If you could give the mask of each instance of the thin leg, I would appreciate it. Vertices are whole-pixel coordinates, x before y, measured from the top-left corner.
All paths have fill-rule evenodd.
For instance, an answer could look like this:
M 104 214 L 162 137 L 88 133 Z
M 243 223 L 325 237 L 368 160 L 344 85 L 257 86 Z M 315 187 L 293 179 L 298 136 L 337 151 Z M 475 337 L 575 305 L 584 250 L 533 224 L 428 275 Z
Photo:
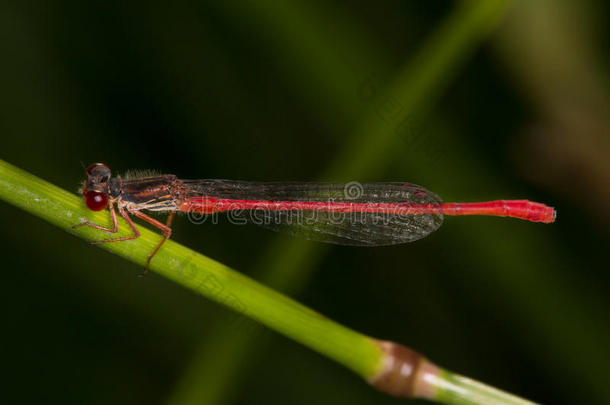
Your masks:
M 155 219 L 139 211 L 130 211 L 130 213 L 147 222 L 154 226 L 163 231 L 163 238 L 149 256 L 147 262 L 144 272 L 138 276 L 143 276 L 148 273 L 149 267 L 151 260 L 165 242 L 167 240 L 170 238 L 172 232 L 171 225 L 175 213 L 174 211 L 170 212 L 165 225 Z
M 112 229 L 101 226 L 88 221 L 83 222 L 72 226 L 73 229 L 78 228 L 82 226 L 89 226 L 94 228 L 112 233 L 116 233 L 118 230 L 118 226 L 116 214 L 114 208 L 114 204 L 110 203 L 109 204 L 109 209 L 111 216 L 113 224 L 113 228 Z
M 147 274 L 151 260 L 161 247 L 166 240 L 170 238 L 172 232 L 171 225 L 175 212 L 172 211 L 169 215 L 165 224 L 164 224 L 149 216 L 137 210 L 130 211 L 126 211 L 121 204 L 117 204 L 120 215 L 124 218 L 132 230 L 134 235 L 125 237 L 108 239 L 90 242 L 92 244 L 97 244 L 130 240 L 136 239 L 140 237 L 140 233 L 129 216 L 130 213 L 140 218 L 163 231 L 163 238 L 148 257 L 145 271 L 140 276 Z M 97 229 L 113 233 L 118 232 L 118 225 L 116 213 L 113 204 L 109 204 L 109 209 L 114 227 L 112 229 L 95 224 L 88 221 L 72 226 L 72 228 L 77 228 L 83 226 L 90 226 Z
M 134 223 L 120 204 L 118 204 L 118 209 L 121 216 L 125 219 L 132 230 L 134 235 L 126 237 L 108 239 L 90 242 L 92 244 L 98 244 L 110 242 L 114 242 L 130 240 L 139 238 L 140 234 Z M 114 214 L 114 210 L 112 210 L 113 217 L 113 221 L 115 224 L 116 229 L 116 215 Z M 115 233 L 118 230 L 114 230 Z

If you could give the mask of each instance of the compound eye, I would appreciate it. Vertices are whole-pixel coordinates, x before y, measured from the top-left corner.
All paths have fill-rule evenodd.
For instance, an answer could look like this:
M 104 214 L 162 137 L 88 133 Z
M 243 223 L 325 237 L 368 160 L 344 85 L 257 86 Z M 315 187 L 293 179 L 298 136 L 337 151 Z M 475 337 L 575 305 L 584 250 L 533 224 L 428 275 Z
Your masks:
M 97 191 L 86 191 L 84 194 L 84 200 L 88 208 L 93 211 L 98 211 L 102 210 L 107 207 L 108 201 L 108 197 L 105 193 Z
M 93 163 L 86 169 L 87 176 L 99 177 L 106 178 L 106 179 L 110 178 L 111 172 L 111 171 L 108 166 L 102 163 Z

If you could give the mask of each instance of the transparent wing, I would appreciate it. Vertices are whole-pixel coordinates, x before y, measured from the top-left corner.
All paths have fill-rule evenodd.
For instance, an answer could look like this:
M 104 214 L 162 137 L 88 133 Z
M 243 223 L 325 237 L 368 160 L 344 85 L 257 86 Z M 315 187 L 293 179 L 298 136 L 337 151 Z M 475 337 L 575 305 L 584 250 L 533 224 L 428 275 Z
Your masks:
M 213 212 L 227 212 L 232 223 L 253 223 L 268 229 L 291 234 L 306 239 L 344 245 L 369 246 L 391 245 L 409 242 L 422 238 L 434 231 L 442 224 L 443 218 L 440 207 L 441 200 L 438 196 L 419 186 L 407 183 L 301 183 L 279 182 L 251 182 L 224 180 L 183 180 L 184 189 L 188 191 L 186 211 Z

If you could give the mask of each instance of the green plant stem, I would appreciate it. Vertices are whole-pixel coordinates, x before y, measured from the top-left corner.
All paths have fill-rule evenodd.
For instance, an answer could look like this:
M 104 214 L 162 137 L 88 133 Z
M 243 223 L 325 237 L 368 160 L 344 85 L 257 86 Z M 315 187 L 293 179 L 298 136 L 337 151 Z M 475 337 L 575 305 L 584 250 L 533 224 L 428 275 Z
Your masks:
M 397 396 L 426 398 L 449 404 L 480 404 L 487 403 L 511 405 L 528 403 L 507 400 L 514 397 L 452 374 L 433 365 L 416 352 L 392 342 L 382 342 L 347 328 L 222 264 L 170 240 L 155 257 L 150 269 L 183 286 L 226 306 L 242 315 L 254 319 L 339 363 L 371 382 L 373 386 Z M 107 211 L 92 212 L 86 208 L 80 198 L 66 191 L 0 160 L 0 198 L 73 234 L 88 240 L 99 240 L 106 233 L 89 227 L 73 229 L 72 226 L 86 220 L 96 223 L 104 223 L 109 220 Z M 97 245 L 107 250 L 140 265 L 144 265 L 148 255 L 159 241 L 160 236 L 140 226 L 141 237 L 135 240 Z M 242 334 L 251 332 L 250 323 L 241 321 L 233 325 Z M 118 236 L 125 236 L 129 232 L 125 222 L 121 221 Z M 404 369 L 419 370 L 404 374 Z

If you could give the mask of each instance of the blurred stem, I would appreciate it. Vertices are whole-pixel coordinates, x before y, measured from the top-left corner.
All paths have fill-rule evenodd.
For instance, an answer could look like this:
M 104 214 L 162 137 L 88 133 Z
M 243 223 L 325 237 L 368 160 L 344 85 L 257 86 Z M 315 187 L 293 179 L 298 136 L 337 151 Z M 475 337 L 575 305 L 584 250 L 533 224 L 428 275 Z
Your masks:
M 437 388 L 435 399 L 441 403 L 457 405 L 470 405 L 474 404 L 483 405 L 535 405 L 535 403 L 510 394 L 466 377 L 443 370 L 438 376 L 430 376 L 430 383 Z
M 449 15 L 422 45 L 420 51 L 413 56 L 395 78 L 386 91 L 381 91 L 376 94 L 375 88 L 371 89 L 375 98 L 368 113 L 360 124 L 354 138 L 328 171 L 326 176 L 336 181 L 338 177 L 350 179 L 364 175 L 371 178 L 384 171 L 389 165 L 387 156 L 392 153 L 399 140 L 410 146 L 416 131 L 412 131 L 412 124 L 419 122 L 459 71 L 459 66 L 493 31 L 502 19 L 511 3 L 507 0 L 499 0 L 477 1 L 467 0 L 459 3 L 455 10 Z M 378 87 L 381 83 L 372 83 Z
M 230 308 L 242 315 L 252 318 L 339 363 L 366 379 L 375 387 L 396 396 L 408 398 L 425 398 L 447 404 L 526 404 L 527 402 L 438 368 L 418 353 L 395 343 L 376 340 L 345 327 L 219 263 L 170 240 L 163 246 L 151 264 L 150 269 L 181 285 Z M 95 212 L 88 210 L 77 196 L 0 160 L 0 198 L 69 232 L 88 240 L 99 240 L 101 231 L 90 228 L 71 229 L 71 226 L 84 220 L 100 223 L 108 222 L 107 211 Z M 140 265 L 144 264 L 148 255 L 159 240 L 159 235 L 140 226 L 141 237 L 136 240 L 98 245 L 107 250 Z M 235 322 L 235 333 L 252 334 L 249 322 Z M 122 222 L 118 236 L 128 234 L 128 227 Z
M 399 139 L 409 144 L 413 135 L 404 124 L 421 118 L 416 116 L 426 111 L 459 70 L 460 63 L 495 29 L 511 2 L 503 0 L 481 2 L 463 1 L 422 45 L 420 50 L 399 73 L 390 87 L 386 91 L 373 71 L 365 71 L 361 76 L 360 88 L 354 87 L 353 96 L 360 95 L 362 99 L 354 97 L 337 97 L 345 105 L 338 105 L 339 110 L 355 110 L 358 103 L 366 103 L 369 111 L 357 126 L 357 131 L 333 164 L 322 176 L 323 180 L 353 179 L 366 177 L 371 178 L 384 171 L 392 161 L 391 157 L 398 148 L 394 147 Z M 234 390 L 237 374 L 245 369 L 247 360 L 227 363 L 227 358 L 237 353 L 243 358 L 250 358 L 247 347 L 252 342 L 222 325 L 214 330 L 211 336 L 204 340 L 168 403 L 174 405 L 201 403 L 211 404 L 220 403 Z M 257 266 L 265 282 L 280 290 L 292 293 L 304 287 L 311 271 L 328 246 L 285 238 L 281 238 L 264 254 Z M 292 28 L 284 31 L 286 21 L 269 10 L 258 10 L 272 30 L 282 30 L 281 38 L 292 38 Z M 323 76 L 334 77 L 338 68 L 333 64 L 333 69 L 325 70 L 326 66 L 310 66 L 307 70 Z M 302 45 L 301 32 L 298 40 L 283 39 L 295 48 L 301 46 L 302 53 L 293 49 L 294 54 L 309 55 L 308 46 Z M 315 64 L 320 58 L 308 58 L 299 63 Z M 291 21 L 301 17 L 300 12 L 290 12 Z M 252 7 L 264 8 L 267 3 L 255 2 Z M 259 351 L 263 344 L 261 336 L 255 345 Z M 317 41 L 317 46 L 322 48 L 327 41 Z M 326 92 L 333 91 L 328 86 L 322 85 Z M 316 18 L 304 18 L 303 25 L 308 21 Z M 353 54 L 348 60 L 358 60 Z M 224 342 L 221 347 L 216 344 L 220 341 Z M 334 54 L 330 49 L 326 54 Z
M 331 2 L 319 2 L 297 1 L 281 2 L 270 0 L 260 0 L 249 2 L 215 2 L 214 6 L 237 31 L 248 29 L 247 41 L 256 42 L 259 52 L 275 62 L 277 71 L 299 97 L 329 125 L 337 131 L 344 131 L 346 122 L 351 123 L 362 112 L 363 104 L 356 96 L 360 84 L 367 75 L 385 73 L 388 69 L 388 64 L 383 63 L 383 48 L 374 43 L 373 37 L 351 19 L 348 10 L 334 7 Z

